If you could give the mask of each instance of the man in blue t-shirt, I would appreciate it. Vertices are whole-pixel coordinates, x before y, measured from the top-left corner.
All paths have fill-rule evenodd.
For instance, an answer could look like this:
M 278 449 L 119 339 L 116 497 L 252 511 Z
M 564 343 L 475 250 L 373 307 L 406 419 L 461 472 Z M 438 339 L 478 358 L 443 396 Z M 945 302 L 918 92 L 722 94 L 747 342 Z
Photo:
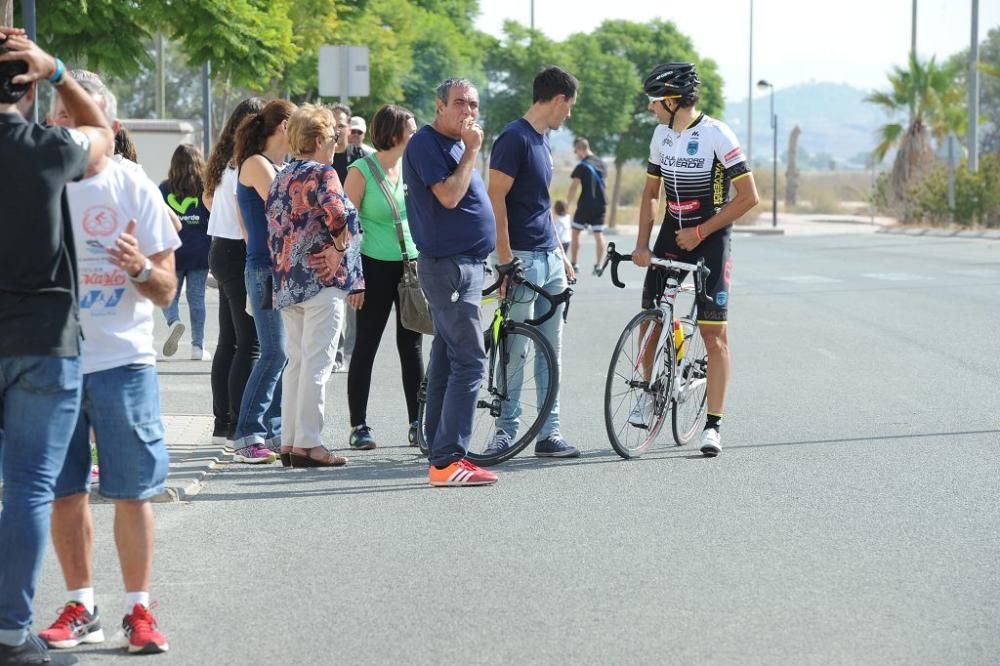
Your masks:
M 577 81 L 570 73 L 552 65 L 535 76 L 533 87 L 533 103 L 525 115 L 506 126 L 494 143 L 490 164 L 489 196 L 496 218 L 498 260 L 502 266 L 518 258 L 528 280 L 554 295 L 561 293 L 575 274 L 563 251 L 552 219 L 549 186 L 552 176 L 552 161 L 548 131 L 556 129 L 569 117 L 576 101 Z M 559 427 L 559 401 L 557 396 L 536 441 L 535 455 L 541 457 L 577 457 L 580 452 L 562 437 Z M 497 422 L 498 430 L 487 452 L 498 452 L 516 440 L 519 418 L 520 386 L 511 386 Z M 549 305 L 543 301 L 537 313 L 534 306 L 540 297 L 521 286 L 510 313 L 510 319 L 523 321 L 542 314 Z M 558 370 L 561 360 L 562 319 L 560 310 L 538 327 L 554 348 Z M 542 371 L 536 380 L 541 387 L 547 384 L 547 378 Z M 520 354 L 512 353 L 510 357 L 516 361 Z
M 437 88 L 435 122 L 418 130 L 411 138 L 403 157 L 403 172 L 408 220 L 412 237 L 420 253 L 418 261 L 419 278 L 432 315 L 435 331 L 426 378 L 425 438 L 429 447 L 429 483 L 434 486 L 488 485 L 496 482 L 497 476 L 466 461 L 480 384 L 485 372 L 485 351 L 480 322 L 480 305 L 484 279 L 483 262 L 495 246 L 495 221 L 481 177 L 475 167 L 484 136 L 476 121 L 479 111 L 479 95 L 472 83 L 463 79 L 448 79 Z

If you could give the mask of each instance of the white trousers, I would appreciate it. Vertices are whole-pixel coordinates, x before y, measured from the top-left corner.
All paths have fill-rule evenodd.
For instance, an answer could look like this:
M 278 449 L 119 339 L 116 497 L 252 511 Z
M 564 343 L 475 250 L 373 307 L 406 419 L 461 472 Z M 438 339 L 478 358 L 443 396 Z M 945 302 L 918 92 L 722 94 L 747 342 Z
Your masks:
M 333 287 L 324 289 L 307 301 L 283 308 L 281 312 L 286 334 L 286 353 L 288 361 L 283 374 L 282 395 L 282 443 L 284 447 L 311 448 L 323 446 L 321 435 L 324 423 L 326 385 L 333 368 L 337 346 L 344 320 L 346 292 Z

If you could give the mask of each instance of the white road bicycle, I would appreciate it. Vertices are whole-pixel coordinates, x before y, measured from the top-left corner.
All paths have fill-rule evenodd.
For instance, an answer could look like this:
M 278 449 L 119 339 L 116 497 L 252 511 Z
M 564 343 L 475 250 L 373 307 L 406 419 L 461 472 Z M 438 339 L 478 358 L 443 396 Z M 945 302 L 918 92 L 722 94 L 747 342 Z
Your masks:
M 669 412 L 671 416 L 673 435 L 678 446 L 688 443 L 698 431 L 706 409 L 707 351 L 697 323 L 697 301 L 713 302 L 705 290 L 710 271 L 700 259 L 697 265 L 653 257 L 651 262 L 652 269 L 666 271 L 663 292 L 657 296 L 655 308 L 642 310 L 626 325 L 614 349 L 606 381 L 604 410 L 607 435 L 615 451 L 625 459 L 641 456 L 656 440 Z M 613 242 L 608 245 L 606 258 L 598 273 L 602 276 L 610 262 L 612 281 L 618 288 L 626 288 L 618 276 L 618 265 L 632 256 L 618 253 Z M 675 310 L 678 294 L 693 294 L 690 309 L 679 317 Z M 686 274 L 693 275 L 693 285 L 683 285 Z

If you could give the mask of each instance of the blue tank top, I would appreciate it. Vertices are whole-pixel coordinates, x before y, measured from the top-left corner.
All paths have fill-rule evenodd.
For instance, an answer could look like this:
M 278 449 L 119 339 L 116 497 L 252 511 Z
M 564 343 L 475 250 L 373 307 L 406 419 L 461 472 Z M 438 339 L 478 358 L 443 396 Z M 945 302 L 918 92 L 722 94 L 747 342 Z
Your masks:
M 271 267 L 273 264 L 268 243 L 268 225 L 265 209 L 265 203 L 254 188 L 246 186 L 238 181 L 237 186 L 237 199 L 242 217 L 247 230 L 247 265 L 254 267 Z M 276 171 L 280 171 L 284 164 L 275 165 Z

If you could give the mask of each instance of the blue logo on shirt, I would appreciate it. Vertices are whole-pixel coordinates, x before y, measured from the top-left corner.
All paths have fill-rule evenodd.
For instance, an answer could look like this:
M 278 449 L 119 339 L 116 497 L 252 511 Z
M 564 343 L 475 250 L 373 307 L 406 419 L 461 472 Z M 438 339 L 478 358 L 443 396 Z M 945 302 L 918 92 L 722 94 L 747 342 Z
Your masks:
M 715 300 L 717 306 L 723 307 L 727 305 L 728 299 L 728 293 L 725 291 L 719 291 L 715 296 Z
M 699 145 L 697 140 L 690 140 L 687 145 L 687 153 L 692 156 L 698 153 L 698 146 Z

